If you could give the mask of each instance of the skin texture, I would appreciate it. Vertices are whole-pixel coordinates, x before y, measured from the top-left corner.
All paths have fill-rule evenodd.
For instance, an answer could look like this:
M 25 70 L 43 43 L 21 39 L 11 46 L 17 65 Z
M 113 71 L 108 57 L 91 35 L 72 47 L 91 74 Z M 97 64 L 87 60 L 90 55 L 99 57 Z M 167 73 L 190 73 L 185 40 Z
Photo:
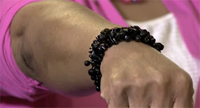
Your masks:
M 42 2 L 38 2 L 32 3 L 22 8 L 15 16 L 11 24 L 12 48 L 15 60 L 19 68 L 28 76 L 41 82 L 52 91 L 66 95 L 81 96 L 88 95 L 95 92 L 94 85 L 87 74 L 88 68 L 83 65 L 83 62 L 88 59 L 88 49 L 90 45 L 99 32 L 105 28 L 120 27 L 117 25 L 113 24 L 94 13 L 88 9 L 76 3 L 63 1 L 44 1 Z M 168 107 L 173 108 L 181 108 L 192 107 L 192 100 L 193 90 L 191 78 L 186 72 L 154 49 L 141 43 L 133 42 L 127 43 L 123 42 L 118 45 L 111 47 L 106 53 L 102 62 L 101 69 L 102 73 L 101 90 L 101 95 L 107 102 L 110 108 L 140 108 L 164 108 Z
M 145 21 L 154 19 L 169 13 L 167 9 L 165 7 L 161 0 L 142 0 L 142 1 L 137 3 L 133 3 L 125 4 L 120 2 L 120 0 L 111 0 L 113 4 L 123 17 L 125 19 L 136 21 Z
M 110 28 L 118 26 L 107 21 L 101 17 L 82 6 L 72 2 L 58 1 L 45 1 L 43 2 L 38 2 L 32 3 L 22 8 L 15 16 L 11 25 L 12 46 L 14 57 L 20 69 L 27 75 L 43 83 L 47 87 L 57 92 L 69 95 L 81 95 L 91 94 L 90 91 L 94 93 L 95 91 L 95 87 L 89 76 L 87 72 L 89 68 L 85 67 L 83 63 L 85 60 L 89 59 L 88 55 L 89 55 L 88 51 L 91 43 L 100 32 L 102 30 L 106 27 Z M 28 68 L 25 64 L 23 57 L 27 61 L 28 65 L 34 69 Z M 20 26 L 22 26 L 19 31 Z M 21 33 L 17 33 L 21 31 Z
M 183 108 L 192 107 L 192 96 L 193 92 L 191 79 L 187 73 L 186 73 L 180 68 L 175 64 L 161 54 L 155 50 L 141 43 L 132 42 L 128 44 L 124 42 L 125 43 L 121 43 L 119 47 L 117 46 L 112 47 L 107 53 L 107 55 L 113 54 L 113 56 L 106 56 L 104 60 L 101 68 L 103 77 L 101 81 L 102 81 L 101 85 L 102 89 L 101 95 L 109 104 L 109 108 L 123 107 L 138 108 L 150 108 L 148 107 L 155 108 Z M 113 61 L 110 64 L 109 61 Z

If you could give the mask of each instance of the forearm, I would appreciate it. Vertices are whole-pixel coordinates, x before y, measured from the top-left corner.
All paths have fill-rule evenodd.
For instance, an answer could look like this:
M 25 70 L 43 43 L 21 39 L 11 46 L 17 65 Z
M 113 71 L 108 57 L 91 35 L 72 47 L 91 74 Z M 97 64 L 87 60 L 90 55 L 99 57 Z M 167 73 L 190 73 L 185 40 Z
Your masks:
M 33 60 L 28 63 L 33 68 L 32 72 L 22 66 L 20 62 L 17 63 L 20 69 L 27 75 L 43 83 L 43 84 L 51 89 L 56 90 L 58 89 L 66 94 L 74 94 L 79 93 L 79 95 L 83 95 L 90 92 L 95 90 L 94 84 L 87 73 L 88 69 L 82 64 L 85 60 L 89 59 L 88 55 L 88 51 L 90 46 L 92 42 L 99 33 L 105 28 L 110 28 L 118 26 L 111 23 L 84 7 L 75 3 L 70 2 L 58 1 L 48 1 L 44 2 L 39 2 L 30 4 L 21 9 L 15 17 L 11 26 L 11 35 L 14 35 L 12 39 L 13 53 L 17 52 L 14 46 L 16 46 L 19 42 L 15 42 L 16 40 L 15 36 L 16 32 L 16 28 L 18 28 L 19 22 L 23 23 L 24 29 L 23 30 L 23 35 L 21 39 L 21 48 L 23 53 L 28 53 L 32 56 Z M 18 55 L 14 55 L 16 60 Z M 36 75 L 31 76 L 33 72 Z M 23 17 L 23 20 L 20 18 Z

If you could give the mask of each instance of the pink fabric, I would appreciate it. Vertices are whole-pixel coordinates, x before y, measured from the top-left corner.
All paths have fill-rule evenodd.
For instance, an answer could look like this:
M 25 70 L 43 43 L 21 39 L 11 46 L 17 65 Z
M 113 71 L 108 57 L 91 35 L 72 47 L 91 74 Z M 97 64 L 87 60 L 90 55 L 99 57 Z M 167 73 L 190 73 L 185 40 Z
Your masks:
M 178 0 L 163 0 L 165 5 L 167 6 L 168 10 L 174 13 L 174 14 L 177 19 L 182 36 L 191 54 L 195 57 L 199 59 L 200 59 L 200 51 L 199 47 L 200 39 L 200 29 L 199 31 L 200 23 L 200 1 L 198 0 L 181 0 L 181 2 Z
M 26 99 L 30 101 L 33 101 L 38 98 L 42 96 L 41 94 L 45 94 L 46 91 L 44 87 L 38 86 L 39 83 L 36 81 L 26 76 L 20 71 L 15 62 L 13 56 L 11 48 L 11 42 L 10 31 L 9 26 L 11 22 L 13 17 L 18 10 L 19 9 L 23 6 L 31 2 L 31 0 L 25 0 L 22 2 L 18 0 L 9 1 L 7 0 L 5 2 L 1 0 L 0 2 L 1 4 L 0 24 L 0 49 L 0 73 L 1 71 L 0 80 L 0 88 L 1 96 L 14 96 L 22 99 Z M 33 0 L 35 1 L 37 0 Z
M 37 101 L 37 99 L 48 92 L 46 89 L 38 85 L 38 82 L 29 78 L 22 73 L 18 68 L 13 58 L 10 42 L 9 26 L 12 19 L 15 14 L 20 8 L 29 3 L 37 1 L 42 1 L 40 0 L 0 0 L 0 43 L 1 47 L 0 48 L 0 82 L 1 98 L 2 98 L 1 102 L 0 107 L 9 107 L 7 108 L 16 107 L 82 107 L 89 107 L 87 106 L 94 107 L 105 107 L 107 106 L 104 100 L 100 97 L 98 93 L 95 95 L 83 98 L 68 98 L 54 94 L 49 95 Z M 199 18 L 200 12 L 199 7 L 199 0 L 163 0 L 163 2 L 168 9 L 170 11 L 176 16 L 181 33 L 186 44 L 191 54 L 196 58 L 200 59 L 199 55 L 199 46 L 200 34 L 199 30 L 200 24 Z M 123 26 L 127 26 L 126 22 L 120 14 L 115 8 L 109 0 L 71 0 L 86 6 L 107 19 L 112 22 Z M 199 90 L 197 95 L 196 104 L 196 108 L 200 108 L 200 82 L 199 85 Z M 21 98 L 21 99 L 14 98 L 16 97 Z M 3 97 L 5 96 L 11 96 L 9 97 Z M 34 101 L 36 102 L 29 102 Z
M 180 0 L 182 1 L 176 0 L 163 0 L 164 5 L 165 4 L 169 11 L 171 11 L 175 16 L 177 20 L 180 31 L 188 49 L 193 56 L 199 60 L 200 60 L 200 1 L 198 0 Z M 200 108 L 200 80 L 198 84 L 195 108 Z M 200 70 L 199 71 L 200 73 Z

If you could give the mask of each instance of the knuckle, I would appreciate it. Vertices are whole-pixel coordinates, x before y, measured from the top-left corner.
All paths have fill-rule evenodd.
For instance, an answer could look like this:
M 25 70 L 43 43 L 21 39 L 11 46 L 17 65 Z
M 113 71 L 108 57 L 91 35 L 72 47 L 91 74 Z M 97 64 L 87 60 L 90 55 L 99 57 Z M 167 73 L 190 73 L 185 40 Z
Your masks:
M 110 81 L 111 87 L 118 88 L 122 88 L 124 85 L 125 87 L 125 85 L 127 81 L 124 81 L 126 80 L 122 77 L 124 76 L 118 73 L 115 74 L 113 74 L 110 79 Z
M 189 95 L 190 93 L 191 97 L 194 93 L 193 83 L 191 78 L 189 74 L 185 72 L 180 72 L 182 73 L 178 73 L 180 74 L 176 77 L 178 77 L 177 80 L 179 81 L 177 81 L 179 84 L 179 89 L 180 91 L 184 89 L 185 90 L 181 92 L 185 93 Z
M 159 86 L 163 86 L 168 84 L 169 83 L 169 79 L 163 75 L 162 74 L 158 74 L 153 77 L 155 79 L 152 80 L 154 84 L 154 85 Z
M 179 83 L 180 81 L 180 84 L 185 85 L 191 85 L 192 84 L 192 80 L 189 74 L 185 72 L 181 72 L 177 75 L 177 79 Z
M 100 96 L 104 99 L 106 100 L 106 98 L 104 93 L 101 93 Z
M 130 87 L 139 87 L 137 86 L 141 85 L 141 80 L 142 82 L 141 78 L 126 77 L 123 75 L 120 74 L 116 75 L 112 77 L 111 76 L 110 83 L 111 88 L 115 89 L 113 90 L 118 90 L 118 89 L 122 90 L 126 89 Z
M 118 89 L 123 88 L 124 84 L 125 85 L 122 80 L 118 79 L 112 79 L 111 82 L 111 87 L 114 88 Z
M 104 95 L 106 94 L 102 93 L 99 95 L 105 100 L 108 105 L 109 103 L 109 99 Z
M 135 82 L 129 85 L 133 86 L 135 88 L 142 89 L 146 87 L 148 85 L 149 81 L 150 80 L 144 79 L 141 77 L 139 78 L 135 78 L 133 81 Z

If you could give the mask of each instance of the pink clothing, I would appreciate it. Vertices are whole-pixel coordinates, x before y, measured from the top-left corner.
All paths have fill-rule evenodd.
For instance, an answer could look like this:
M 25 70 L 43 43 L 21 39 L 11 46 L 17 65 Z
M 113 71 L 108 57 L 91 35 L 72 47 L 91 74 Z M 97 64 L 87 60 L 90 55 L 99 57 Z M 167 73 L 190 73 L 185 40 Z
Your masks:
M 40 84 L 36 81 L 26 76 L 20 71 L 15 62 L 13 57 L 11 47 L 11 43 L 10 31 L 9 26 L 15 14 L 18 10 L 19 9 L 25 5 L 32 2 L 31 0 L 27 0 L 22 2 L 18 0 L 5 2 L 1 0 L 1 13 L 0 17 L 1 21 L 0 35 L 0 46 L 1 44 L 0 51 L 0 66 L 1 72 L 0 79 L 0 84 L 1 96 L 12 96 L 20 98 L 30 100 L 28 101 L 32 101 L 42 94 L 46 94 L 43 92 L 46 92 L 45 88 L 37 85 Z
M 107 106 L 104 100 L 100 98 L 99 93 L 93 96 L 82 98 L 69 98 L 57 95 L 58 94 L 51 94 L 45 97 L 42 96 L 46 95 L 48 92 L 47 88 L 40 86 L 38 82 L 26 76 L 20 71 L 15 62 L 12 53 L 11 45 L 10 41 L 9 26 L 16 12 L 21 8 L 27 4 L 38 1 L 43 1 L 41 0 L 0 0 L 0 46 L 1 44 L 0 51 L 0 85 L 1 99 L 0 107 L 43 107 L 76 107 L 80 106 L 85 107 L 91 106 L 92 107 L 105 107 Z M 200 33 L 199 29 L 200 25 L 199 14 L 200 16 L 199 0 L 181 0 L 183 1 L 175 0 L 163 0 L 163 2 L 168 9 L 170 11 L 176 16 L 181 33 L 187 47 L 192 55 L 200 60 L 200 52 L 199 47 Z M 104 17 L 108 20 L 114 23 L 124 26 L 128 26 L 123 18 L 117 10 L 113 6 L 109 0 L 71 0 L 86 6 L 97 13 Z M 199 85 L 199 89 L 197 95 L 196 104 L 196 108 L 200 107 L 200 82 Z M 32 101 L 32 102 L 25 101 L 27 100 Z M 95 99 L 97 102 L 96 104 L 94 101 Z M 41 99 L 38 98 L 44 97 Z M 11 97 L 4 97 L 9 96 Z

